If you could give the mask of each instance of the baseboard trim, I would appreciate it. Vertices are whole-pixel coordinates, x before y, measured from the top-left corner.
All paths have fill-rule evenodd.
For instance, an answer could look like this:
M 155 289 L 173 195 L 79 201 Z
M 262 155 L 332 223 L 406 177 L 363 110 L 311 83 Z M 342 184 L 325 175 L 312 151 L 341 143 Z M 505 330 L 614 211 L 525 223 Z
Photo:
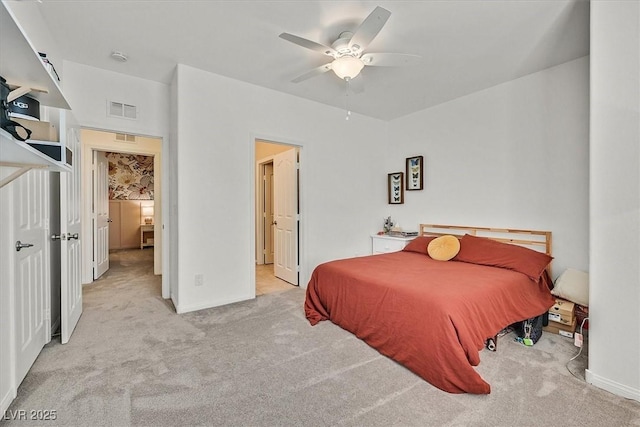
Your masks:
M 3 419 L 2 418 L 8 409 L 10 405 L 17 396 L 17 390 L 13 388 L 7 391 L 0 402 L 0 419 Z
M 640 389 L 635 389 L 626 385 L 619 383 L 593 373 L 588 368 L 585 372 L 585 379 L 588 383 L 622 397 L 635 400 L 640 402 Z
M 254 298 L 250 296 L 239 297 L 219 300 L 212 302 L 189 305 L 175 305 L 177 314 L 182 314 L 195 311 L 211 308 L 248 300 Z

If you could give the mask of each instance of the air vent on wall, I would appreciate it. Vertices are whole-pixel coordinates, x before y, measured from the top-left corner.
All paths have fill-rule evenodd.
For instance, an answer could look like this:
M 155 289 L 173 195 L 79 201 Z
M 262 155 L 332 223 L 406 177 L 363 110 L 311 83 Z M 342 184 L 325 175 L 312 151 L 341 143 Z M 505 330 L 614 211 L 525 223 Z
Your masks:
M 108 103 L 108 115 L 114 117 L 118 117 L 132 119 L 137 119 L 137 107 L 133 105 L 118 102 L 110 101 Z
M 135 143 L 136 139 L 136 136 L 134 135 L 120 133 L 116 133 L 116 141 L 121 142 Z

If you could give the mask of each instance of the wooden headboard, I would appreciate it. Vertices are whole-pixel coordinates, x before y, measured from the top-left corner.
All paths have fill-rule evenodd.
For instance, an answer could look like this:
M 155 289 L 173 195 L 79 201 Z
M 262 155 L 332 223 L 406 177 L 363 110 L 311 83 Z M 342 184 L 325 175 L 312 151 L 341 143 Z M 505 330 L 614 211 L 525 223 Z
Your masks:
M 460 236 L 467 234 L 476 236 L 489 238 L 498 241 L 528 247 L 540 252 L 544 251 L 548 255 L 552 256 L 552 233 L 548 231 L 529 230 L 463 226 L 431 224 L 420 224 L 419 229 L 419 234 L 429 236 L 453 235 Z

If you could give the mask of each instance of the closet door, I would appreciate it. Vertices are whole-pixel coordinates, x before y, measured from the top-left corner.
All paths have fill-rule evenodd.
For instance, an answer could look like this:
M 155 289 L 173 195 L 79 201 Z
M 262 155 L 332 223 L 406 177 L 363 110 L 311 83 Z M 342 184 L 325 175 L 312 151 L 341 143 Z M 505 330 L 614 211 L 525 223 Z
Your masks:
M 109 249 L 131 249 L 140 247 L 140 239 L 141 211 L 140 202 L 135 200 L 111 200 L 109 203 L 109 218 L 112 221 L 109 226 Z
M 141 212 L 140 201 L 134 200 L 121 200 L 121 248 L 140 248 L 140 236 Z
M 15 385 L 19 386 L 44 346 L 50 339 L 50 329 L 49 320 L 46 315 L 49 307 L 50 274 L 46 241 L 48 230 L 49 172 L 33 170 L 13 182 L 13 196 L 14 242 L 10 242 L 15 251 L 15 264 L 14 268 L 15 280 L 15 340 L 16 358 Z

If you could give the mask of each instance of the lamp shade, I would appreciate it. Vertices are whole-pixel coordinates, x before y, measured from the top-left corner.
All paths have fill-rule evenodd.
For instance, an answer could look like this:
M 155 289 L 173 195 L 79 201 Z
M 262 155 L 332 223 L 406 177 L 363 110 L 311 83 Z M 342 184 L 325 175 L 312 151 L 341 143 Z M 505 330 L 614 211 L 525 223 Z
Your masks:
M 144 224 L 152 224 L 153 222 L 154 210 L 154 206 L 152 205 L 142 205 L 141 208 L 141 214 L 142 220 Z
M 335 59 L 332 63 L 332 69 L 336 75 L 342 79 L 349 78 L 351 79 L 357 76 L 364 66 L 363 61 L 358 58 L 350 56 L 346 56 Z

